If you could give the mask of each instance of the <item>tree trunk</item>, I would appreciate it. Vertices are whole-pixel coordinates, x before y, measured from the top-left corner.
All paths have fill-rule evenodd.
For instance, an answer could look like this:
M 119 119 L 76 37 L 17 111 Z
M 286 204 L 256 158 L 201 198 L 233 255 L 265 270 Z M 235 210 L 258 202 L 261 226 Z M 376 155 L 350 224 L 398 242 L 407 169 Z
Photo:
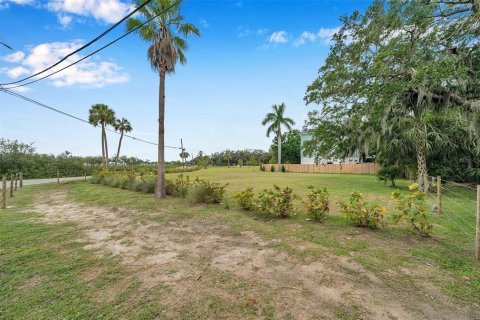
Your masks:
M 121 136 L 120 136 L 118 148 L 115 162 L 115 170 L 116 170 L 118 163 L 119 157 L 121 146 L 122 141 L 124 132 L 122 130 L 121 132 Z
M 421 192 L 428 192 L 429 183 L 428 179 L 428 175 L 426 161 L 425 152 L 424 147 L 420 144 L 422 143 L 417 142 L 416 147 L 417 158 L 418 174 L 418 190 Z
M 105 128 L 103 129 L 104 131 L 104 136 L 105 152 L 105 166 L 108 170 L 108 160 L 109 158 L 108 153 L 108 149 L 107 138 Z
M 278 160 L 277 158 L 278 168 L 279 166 L 278 170 L 280 170 L 281 162 L 281 151 L 282 145 L 281 136 L 281 132 L 279 128 L 277 135 L 278 149 Z
M 102 152 L 102 160 L 104 168 L 106 168 L 105 155 L 105 149 L 104 136 L 105 132 L 104 128 L 104 124 L 102 122 L 102 130 L 101 128 L 102 132 L 101 136 Z
M 165 168 L 164 145 L 164 141 L 165 129 L 164 125 L 165 111 L 165 79 L 166 69 L 163 65 L 160 72 L 159 95 L 159 118 L 158 120 L 159 124 L 158 139 L 158 159 L 157 176 L 157 180 L 155 192 L 155 199 L 162 199 L 166 198 L 165 185 Z

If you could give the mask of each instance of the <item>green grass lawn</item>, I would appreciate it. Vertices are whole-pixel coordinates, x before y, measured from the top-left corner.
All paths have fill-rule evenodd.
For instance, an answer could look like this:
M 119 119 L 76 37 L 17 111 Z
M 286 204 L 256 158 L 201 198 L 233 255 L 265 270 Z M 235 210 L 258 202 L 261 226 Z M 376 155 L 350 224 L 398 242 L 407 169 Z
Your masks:
M 393 211 L 392 189 L 378 181 L 375 176 L 362 175 L 314 174 L 260 172 L 251 168 L 212 168 L 189 173 L 189 175 L 228 184 L 226 199 L 230 209 L 222 205 L 190 205 L 185 199 L 171 198 L 156 202 L 151 195 L 80 182 L 57 185 L 32 186 L 20 189 L 9 203 L 11 208 L 0 211 L 0 319 L 213 319 L 299 319 L 452 318 L 465 319 L 478 317 L 480 297 L 480 267 L 473 255 L 473 236 L 463 226 L 475 225 L 475 218 L 469 200 L 457 195 L 462 190 L 450 189 L 443 216 L 433 216 L 434 230 L 432 238 L 420 238 L 410 232 L 407 224 L 392 225 L 376 230 L 355 228 L 339 214 L 336 202 L 347 199 L 351 191 L 357 190 Z M 233 193 L 251 186 L 256 192 L 273 184 L 290 187 L 304 198 L 308 185 L 326 186 L 331 194 L 332 213 L 324 223 L 307 222 L 301 209 L 295 218 L 275 220 L 240 210 L 233 201 Z M 86 235 L 104 230 L 111 232 L 107 238 L 98 240 L 101 246 L 92 246 L 93 238 Z M 62 222 L 45 220 L 52 214 L 62 215 L 62 210 L 70 212 L 70 218 Z M 175 257 L 165 262 L 159 253 L 165 251 Z M 397 184 L 403 191 L 410 182 L 401 180 Z M 338 287 L 340 299 L 331 298 Z M 50 206 L 56 210 L 48 213 L 42 208 Z M 65 194 L 65 198 L 55 199 L 54 194 Z M 149 235 L 158 238 L 138 240 Z M 323 267 L 311 269 L 320 261 Z M 171 283 L 169 276 L 179 276 Z M 91 216 L 99 218 L 89 222 Z

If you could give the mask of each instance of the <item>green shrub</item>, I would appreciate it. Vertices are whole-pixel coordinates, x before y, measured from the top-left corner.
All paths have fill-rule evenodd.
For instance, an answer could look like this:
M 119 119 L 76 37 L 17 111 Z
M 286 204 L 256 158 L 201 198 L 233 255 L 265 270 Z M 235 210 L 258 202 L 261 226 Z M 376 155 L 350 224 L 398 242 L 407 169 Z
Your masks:
M 281 168 L 281 172 L 285 173 L 286 171 L 286 169 L 284 165 L 282 164 Z
M 223 200 L 225 189 L 228 184 L 223 185 L 218 183 L 208 181 L 196 178 L 193 183 L 193 188 L 189 192 L 189 198 L 191 202 L 196 203 L 216 204 L 220 204 Z
M 102 181 L 102 184 L 107 186 L 114 187 L 116 182 L 116 181 L 115 177 L 111 176 L 105 176 Z
M 190 187 L 191 189 L 192 183 L 189 176 L 183 176 L 183 174 L 181 174 L 174 180 L 166 180 L 166 194 L 169 195 L 176 197 L 180 197 L 185 198 L 188 192 L 188 191 Z
M 95 184 L 101 184 L 102 182 L 103 177 L 99 175 L 94 175 L 89 179 L 90 183 Z
M 300 198 L 295 194 L 294 194 L 292 189 L 287 186 L 282 190 L 278 185 L 273 185 L 273 190 L 268 190 L 266 189 L 259 193 L 257 197 L 258 200 L 257 205 L 258 210 L 264 213 L 270 214 L 275 217 L 286 218 L 290 216 L 294 216 L 296 213 L 293 204 L 293 200 Z
M 275 172 L 275 168 L 273 164 L 270 169 L 271 172 Z
M 319 222 L 324 220 L 326 215 L 329 211 L 329 194 L 326 188 L 316 188 L 313 186 L 307 186 L 311 190 L 307 195 L 307 200 L 303 202 L 306 205 L 308 218 L 314 221 L 318 221 Z
M 257 205 L 253 191 L 253 188 L 250 187 L 243 191 L 235 193 L 234 197 L 237 201 L 237 202 L 242 209 L 251 211 L 255 209 Z
M 149 177 L 151 178 L 141 178 L 140 180 L 136 180 L 133 184 L 131 188 L 131 190 L 133 190 L 138 192 L 149 193 L 154 193 L 155 191 L 156 184 L 156 180 L 157 179 Z
M 390 181 L 392 187 L 395 187 L 395 180 L 401 175 L 402 171 L 400 167 L 395 165 L 391 165 L 393 166 L 387 166 L 383 167 L 378 171 L 377 175 L 380 181 L 384 181 L 384 185 L 385 184 L 389 181 Z
M 426 194 L 418 191 L 418 185 L 415 183 L 408 188 L 413 192 L 407 195 L 402 195 L 398 189 L 392 193 L 392 197 L 397 201 L 396 208 L 399 212 L 392 216 L 393 221 L 396 223 L 402 220 L 406 220 L 411 226 L 416 233 L 423 237 L 430 237 L 433 227 L 433 225 L 429 223 L 430 214 L 425 203 Z
M 265 169 L 263 165 L 261 163 L 260 165 L 260 171 L 265 171 Z
M 347 219 L 355 223 L 356 226 L 361 227 L 377 228 L 382 222 L 385 214 L 386 210 L 385 208 L 373 203 L 371 203 L 363 199 L 363 194 L 355 191 L 351 193 L 350 199 L 348 203 L 344 202 L 340 202 L 340 209 Z

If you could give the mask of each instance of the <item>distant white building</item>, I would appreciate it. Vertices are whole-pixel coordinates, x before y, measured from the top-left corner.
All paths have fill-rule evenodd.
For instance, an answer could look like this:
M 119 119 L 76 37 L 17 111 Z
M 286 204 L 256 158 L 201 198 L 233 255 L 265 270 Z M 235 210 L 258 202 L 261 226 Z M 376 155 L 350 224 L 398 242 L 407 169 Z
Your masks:
M 320 164 L 326 164 L 333 163 L 331 164 L 350 163 L 362 163 L 361 158 L 359 150 L 357 149 L 351 156 L 342 160 L 336 159 L 332 159 L 320 158 L 318 162 Z M 304 153 L 304 142 L 309 141 L 312 139 L 312 135 L 310 133 L 306 132 L 302 132 L 301 135 L 301 164 L 315 164 L 315 159 L 312 157 L 306 156 Z

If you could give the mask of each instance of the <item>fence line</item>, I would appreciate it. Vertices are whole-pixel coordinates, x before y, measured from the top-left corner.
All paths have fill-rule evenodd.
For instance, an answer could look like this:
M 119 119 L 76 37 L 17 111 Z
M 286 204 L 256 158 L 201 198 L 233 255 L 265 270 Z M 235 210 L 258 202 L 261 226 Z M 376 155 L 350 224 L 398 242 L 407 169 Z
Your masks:
M 358 174 L 375 174 L 380 170 L 380 165 L 375 163 L 356 163 L 354 164 L 289 164 L 283 164 L 287 172 L 302 173 L 335 173 Z M 265 171 L 270 171 L 271 166 L 274 166 L 275 171 L 279 171 L 279 165 L 271 164 L 262 164 Z
M 429 198 L 432 203 L 437 203 L 437 208 L 440 203 L 443 208 L 441 217 L 448 223 L 449 223 L 457 229 L 457 232 L 461 232 L 467 236 L 468 241 L 475 240 L 476 259 L 480 259 L 479 253 L 480 241 L 480 236 L 479 224 L 475 222 L 475 218 L 479 219 L 480 212 L 475 211 L 479 200 L 475 191 L 472 187 L 443 179 L 440 179 L 440 184 L 436 183 L 435 178 L 429 177 L 432 182 L 429 185 Z M 434 195 L 439 193 L 440 195 L 436 200 Z M 471 193 L 472 198 L 468 198 Z M 451 190 L 456 187 L 455 191 Z

